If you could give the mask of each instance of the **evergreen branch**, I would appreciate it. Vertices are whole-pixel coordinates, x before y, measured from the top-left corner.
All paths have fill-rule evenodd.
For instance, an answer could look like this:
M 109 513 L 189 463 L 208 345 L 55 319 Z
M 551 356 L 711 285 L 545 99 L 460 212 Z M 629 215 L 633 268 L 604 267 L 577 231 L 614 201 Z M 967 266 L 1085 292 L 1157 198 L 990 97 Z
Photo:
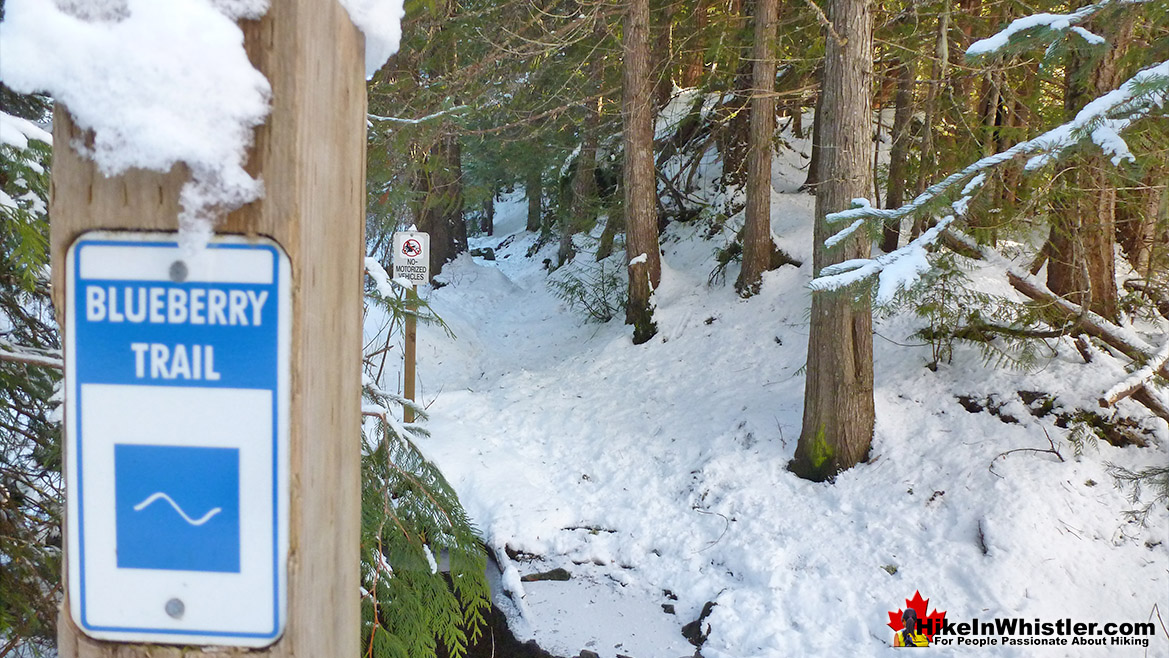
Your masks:
M 390 122 L 403 124 L 416 125 L 450 114 L 460 113 L 471 108 L 465 104 L 438 111 L 422 117 L 414 119 L 376 115 L 371 113 L 367 114 L 367 117 L 372 120 Z
M 392 460 L 388 459 L 391 448 L 389 444 L 391 434 L 387 422 L 387 427 L 383 429 L 383 439 L 387 452 L 387 461 L 388 465 L 416 487 L 432 504 L 443 516 L 449 526 L 454 527 L 454 523 L 450 515 L 442 504 L 430 493 L 429 488 L 422 483 L 418 478 L 398 465 Z M 401 435 L 405 433 L 400 431 L 398 438 L 409 443 L 409 439 Z M 379 416 L 384 420 L 387 420 L 387 415 L 383 413 Z
M 1027 34 L 1038 31 L 1045 33 L 1054 32 L 1061 35 L 1066 31 L 1074 30 L 1090 42 L 1103 41 L 1100 37 L 1082 28 L 1072 27 L 1085 22 L 1107 6 L 1114 4 L 1114 0 L 1102 0 L 1102 1 L 1082 8 L 1070 14 L 1061 14 L 1039 13 L 1015 19 L 1005 28 L 992 36 L 978 40 L 969 46 L 966 51 L 966 58 L 976 60 L 1002 52 L 1009 45 L 1021 49 L 1031 40 L 1026 38 Z M 1121 0 L 1125 3 L 1137 3 L 1145 0 Z
M 934 201 L 959 183 L 977 174 L 994 168 L 1021 155 L 1042 152 L 1053 157 L 1080 140 L 1089 130 L 1105 119 L 1110 112 L 1129 105 L 1128 111 L 1137 114 L 1163 105 L 1169 92 L 1169 61 L 1164 61 L 1137 73 L 1115 90 L 1089 103 L 1072 120 L 1037 137 L 1020 143 L 1004 151 L 981 159 L 928 188 L 910 203 L 896 209 L 882 209 L 865 206 L 829 214 L 825 217 L 830 223 L 863 218 L 877 220 L 898 220 L 910 215 Z M 1120 128 L 1127 128 L 1130 121 Z
M 5 361 L 50 368 L 64 371 L 64 363 L 58 352 L 46 350 L 39 350 L 18 345 L 0 338 L 0 361 Z

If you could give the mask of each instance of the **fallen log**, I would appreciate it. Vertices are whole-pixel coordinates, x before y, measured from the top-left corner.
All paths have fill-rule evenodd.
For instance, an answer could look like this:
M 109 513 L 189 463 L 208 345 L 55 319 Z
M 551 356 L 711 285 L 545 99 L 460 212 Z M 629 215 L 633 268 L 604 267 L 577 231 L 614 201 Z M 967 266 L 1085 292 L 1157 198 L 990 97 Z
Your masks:
M 1120 399 L 1129 396 L 1169 423 L 1169 410 L 1152 387 L 1152 379 L 1156 374 L 1169 379 L 1169 340 L 1161 351 L 1157 351 L 1143 339 L 1093 312 L 1057 295 L 1030 274 L 1019 270 L 1013 263 L 994 250 L 978 244 L 968 236 L 952 228 L 946 228 L 946 234 L 962 245 L 964 252 L 976 251 L 980 258 L 1003 268 L 1012 287 L 1031 300 L 1046 304 L 1067 319 L 1075 322 L 1077 329 L 1102 341 L 1135 362 L 1148 364 L 1123 383 L 1120 392 L 1114 387 L 1100 399 L 1101 404 L 1114 393 L 1119 395 L 1112 403 L 1101 406 L 1110 406 Z M 1139 373 L 1140 379 L 1130 392 L 1120 395 Z M 1148 376 L 1143 375 L 1147 368 Z
M 1168 339 L 1158 354 L 1143 367 L 1133 373 L 1125 380 L 1115 385 L 1103 394 L 1099 401 L 1100 406 L 1105 408 L 1113 406 L 1120 400 L 1133 395 L 1139 390 L 1143 389 L 1157 375 L 1157 371 L 1169 361 L 1169 341 Z

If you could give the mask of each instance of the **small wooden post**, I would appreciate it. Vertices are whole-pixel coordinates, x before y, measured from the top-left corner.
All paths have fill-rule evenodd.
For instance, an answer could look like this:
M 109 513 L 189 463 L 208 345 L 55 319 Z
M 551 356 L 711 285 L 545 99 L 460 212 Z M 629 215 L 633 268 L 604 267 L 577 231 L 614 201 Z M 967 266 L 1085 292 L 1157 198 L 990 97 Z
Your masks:
M 266 197 L 230 215 L 216 232 L 273 237 L 290 257 L 292 273 L 291 415 L 291 488 L 286 631 L 275 644 L 263 650 L 215 649 L 101 642 L 87 637 L 71 622 L 67 600 L 59 617 L 59 654 L 68 658 L 181 658 L 353 656 L 359 655 L 360 371 L 366 95 L 363 71 L 364 41 L 337 0 L 280 0 L 259 21 L 244 21 L 245 44 L 253 64 L 269 78 L 273 95 L 271 115 L 257 133 L 248 169 L 265 180 Z M 167 174 L 139 171 L 108 179 L 70 147 L 72 140 L 88 138 L 71 121 L 67 109 L 58 104 L 54 124 L 55 148 L 51 196 L 51 241 L 54 299 L 61 326 L 65 326 L 65 252 L 80 233 L 95 229 L 174 231 L 177 227 L 178 193 L 188 174 L 180 165 Z
M 404 322 L 405 342 L 404 367 L 403 375 L 404 379 L 403 388 L 404 397 L 414 403 L 416 396 L 415 387 L 416 375 L 417 319 L 414 314 L 418 307 L 418 296 L 416 287 L 412 286 L 406 292 L 406 302 L 407 314 Z M 409 406 L 404 406 L 403 419 L 405 423 L 413 423 L 415 419 L 414 409 Z

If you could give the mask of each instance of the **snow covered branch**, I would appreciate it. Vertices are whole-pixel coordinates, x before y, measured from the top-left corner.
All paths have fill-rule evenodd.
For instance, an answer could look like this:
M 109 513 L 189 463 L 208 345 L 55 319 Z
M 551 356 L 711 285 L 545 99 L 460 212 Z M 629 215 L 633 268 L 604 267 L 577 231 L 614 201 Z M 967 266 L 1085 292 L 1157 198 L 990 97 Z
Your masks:
M 369 119 L 373 120 L 415 125 L 446 115 L 464 111 L 470 108 L 464 104 L 435 112 L 431 114 L 415 119 L 383 116 L 372 114 L 367 115 Z
M 0 145 L 8 145 L 16 149 L 21 150 L 28 148 L 28 141 L 37 141 L 52 146 L 52 135 L 26 119 L 10 115 L 0 109 Z
M 971 59 L 977 59 L 1001 53 L 1014 41 L 1015 45 L 1025 40 L 1027 35 L 1036 32 L 1052 32 L 1061 33 L 1072 31 L 1094 45 L 1106 43 L 1104 39 L 1081 27 L 1076 27 L 1109 5 L 1120 4 L 1111 0 L 1103 0 L 1100 2 L 1086 6 L 1070 14 L 1057 14 L 1043 13 L 1026 16 L 1012 21 L 1006 28 L 991 36 L 977 41 L 967 48 L 966 56 Z M 1121 2 L 1140 2 L 1143 0 L 1121 0 Z
M 0 338 L 0 361 L 5 361 L 50 368 L 60 370 L 64 370 L 64 364 L 59 352 L 24 347 Z
M 939 198 L 960 183 L 992 169 L 1019 156 L 1037 154 L 1028 161 L 1026 170 L 1035 170 L 1059 156 L 1063 151 L 1088 137 L 1107 154 L 1111 154 L 1114 165 L 1134 158 L 1119 134 L 1138 119 L 1165 105 L 1169 92 L 1169 60 L 1139 71 L 1117 89 L 1090 102 L 1071 120 L 1033 139 L 1022 142 L 1006 150 L 979 160 L 928 188 L 911 202 L 896 209 L 881 209 L 865 204 L 827 215 L 826 220 L 831 223 L 864 219 L 868 221 L 898 220 L 911 215 Z M 835 245 L 841 238 L 838 234 L 829 239 Z
M 365 271 L 373 281 L 378 292 L 383 298 L 391 298 L 395 296 L 395 291 L 394 286 L 396 285 L 400 288 L 405 288 L 400 283 L 392 279 L 377 259 L 372 257 L 366 257 L 364 260 Z
M 413 424 L 404 424 L 398 421 L 396 417 L 388 410 L 384 406 L 366 403 L 362 405 L 362 416 L 374 417 L 378 418 L 384 422 L 399 436 L 417 442 L 419 437 L 413 430 L 420 429 L 420 426 Z
M 812 290 L 824 290 L 839 289 L 875 276 L 879 277 L 878 291 L 874 302 L 878 304 L 889 303 L 897 292 L 912 285 L 920 274 L 930 269 L 926 248 L 936 242 L 941 234 L 955 219 L 955 215 L 948 215 L 907 245 L 892 252 L 873 259 L 854 259 L 823 268 L 819 276 L 810 283 Z
M 1167 339 L 1159 352 L 1145 366 L 1133 373 L 1125 380 L 1115 385 L 1103 394 L 1099 401 L 1100 407 L 1110 407 L 1120 400 L 1132 395 L 1151 382 L 1169 359 L 1169 339 Z
M 824 290 L 837 289 L 857 283 L 873 276 L 880 277 L 875 303 L 882 304 L 890 302 L 900 290 L 907 289 L 917 280 L 920 275 L 930 269 L 926 248 L 934 244 L 948 227 L 967 211 L 970 199 L 985 180 L 984 174 L 978 174 L 963 188 L 961 197 L 950 205 L 954 213 L 948 215 L 907 245 L 887 254 L 870 259 L 855 259 L 824 267 L 810 286 L 814 290 Z M 824 244 L 830 248 L 862 226 L 866 219 L 860 218 L 847 228 L 827 239 Z M 861 210 L 867 209 L 885 212 L 871 207 L 866 199 L 853 199 L 854 209 Z

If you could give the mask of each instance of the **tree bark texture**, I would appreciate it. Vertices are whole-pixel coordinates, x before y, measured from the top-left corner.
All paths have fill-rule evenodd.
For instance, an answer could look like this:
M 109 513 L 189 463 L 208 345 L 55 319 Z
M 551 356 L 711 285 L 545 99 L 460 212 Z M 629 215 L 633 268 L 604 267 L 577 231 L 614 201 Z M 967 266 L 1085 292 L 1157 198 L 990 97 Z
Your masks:
M 892 141 L 888 174 L 886 201 L 886 208 L 891 209 L 899 208 L 904 202 L 907 181 L 909 148 L 911 137 L 909 126 L 914 107 L 914 89 L 916 78 L 916 59 L 911 55 L 906 55 L 899 66 L 895 100 L 894 120 L 891 132 Z M 888 253 L 898 248 L 900 235 L 900 220 L 889 220 L 884 224 L 881 249 Z
M 855 290 L 813 292 L 807 361 L 802 431 L 790 469 L 801 477 L 823 481 L 867 458 L 874 426 L 871 306 L 867 290 L 857 299 Z M 829 252 L 823 241 L 841 227 L 827 225 L 824 215 L 850 207 L 851 199 L 866 196 L 872 189 L 871 151 L 872 15 L 870 0 L 830 0 L 827 13 L 841 39 L 828 37 L 823 80 L 823 113 L 816 121 L 821 124 L 821 157 L 816 199 L 813 264 L 816 274 L 827 265 L 854 258 L 869 257 L 871 245 L 863 230 Z
M 823 107 L 823 89 L 824 77 L 823 66 L 818 75 L 820 83 L 820 88 L 817 93 L 812 128 L 812 141 L 808 173 L 803 184 L 801 185 L 800 190 L 814 191 L 820 180 L 821 140 L 821 118 Z
M 525 183 L 525 191 L 527 202 L 527 217 L 526 230 L 530 232 L 536 232 L 540 230 L 542 225 L 542 171 L 536 167 L 532 167 L 527 173 Z
M 1047 284 L 1050 289 L 1115 322 L 1119 311 L 1119 295 L 1115 279 L 1116 187 L 1111 180 L 1112 168 L 1104 155 L 1094 151 L 1073 156 L 1058 200 L 1052 214 Z M 1065 101 L 1066 116 L 1072 117 L 1090 101 L 1115 88 L 1122 81 L 1121 58 L 1127 53 L 1136 16 L 1130 10 L 1123 19 L 1094 22 L 1089 28 L 1106 37 L 1112 46 L 1098 61 L 1074 52 L 1068 67 Z
M 1136 189 L 1123 191 L 1117 209 L 1117 229 L 1118 239 L 1132 268 L 1142 277 L 1151 278 L 1153 274 L 1154 248 L 1157 242 L 1158 221 L 1164 218 L 1168 205 L 1165 166 L 1151 166 Z M 1162 242 L 1160 255 L 1163 259 L 1168 245 Z
M 649 57 L 649 0 L 630 0 L 627 11 L 623 45 L 624 60 L 623 83 L 624 200 L 629 281 L 626 323 L 634 326 L 634 343 L 639 344 L 649 340 L 656 332 L 651 303 L 652 292 L 660 284 L 661 266 L 658 236 L 656 186 L 653 153 L 653 130 L 652 85 Z
M 775 90 L 776 64 L 775 53 L 778 0 L 755 0 L 755 25 L 750 124 L 748 140 L 748 168 L 746 190 L 745 222 L 743 232 L 742 268 L 735 286 L 741 296 L 751 296 L 759 291 L 763 272 L 769 269 L 773 246 L 770 227 L 770 205 L 772 158 L 772 144 L 775 128 Z
M 467 229 L 463 214 L 464 202 L 462 187 L 461 152 L 457 135 L 445 134 L 432 146 L 416 178 L 416 189 L 421 199 L 415 211 L 417 228 L 430 235 L 430 266 L 432 276 L 439 274 L 444 265 L 466 249 L 467 241 Z
M 709 20 L 707 13 L 710 0 L 697 0 L 694 7 L 693 22 L 693 33 L 683 38 L 683 51 L 681 55 L 682 63 L 680 84 L 684 89 L 700 85 L 705 69 L 705 36 Z
M 495 201 L 497 194 L 493 189 L 491 196 L 484 201 L 484 214 L 480 230 L 488 236 L 494 236 Z

